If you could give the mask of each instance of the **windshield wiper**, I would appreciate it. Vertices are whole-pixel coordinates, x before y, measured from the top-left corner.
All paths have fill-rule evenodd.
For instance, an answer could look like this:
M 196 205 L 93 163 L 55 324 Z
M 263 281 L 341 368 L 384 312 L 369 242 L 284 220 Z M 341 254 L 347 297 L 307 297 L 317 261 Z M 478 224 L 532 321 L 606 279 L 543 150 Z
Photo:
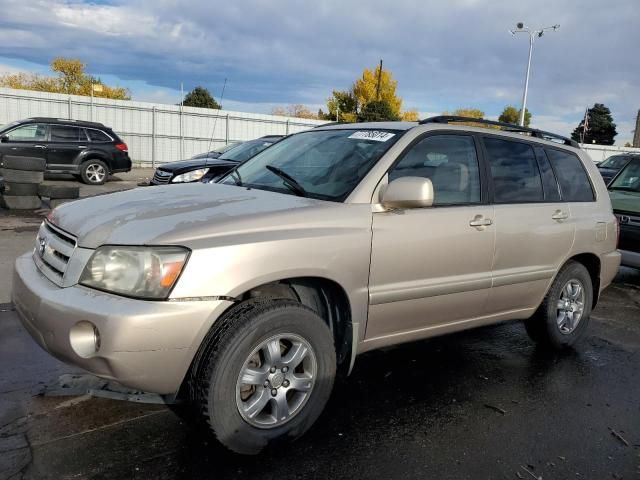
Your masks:
M 266 165 L 265 168 L 279 177 L 283 180 L 284 184 L 290 188 L 296 195 L 306 197 L 307 193 L 305 189 L 292 177 L 281 169 L 277 167 L 270 165 Z

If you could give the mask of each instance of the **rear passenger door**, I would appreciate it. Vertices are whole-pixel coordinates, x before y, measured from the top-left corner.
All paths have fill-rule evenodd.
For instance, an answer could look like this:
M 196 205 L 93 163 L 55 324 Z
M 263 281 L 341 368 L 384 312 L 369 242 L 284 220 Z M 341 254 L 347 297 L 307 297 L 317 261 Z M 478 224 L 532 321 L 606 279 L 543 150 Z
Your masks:
M 575 237 L 573 250 L 577 252 L 594 252 L 594 243 L 603 245 L 607 238 L 608 231 L 612 232 L 613 228 L 608 226 L 612 220 L 608 211 L 594 210 L 595 195 L 592 183 L 581 161 L 576 154 L 564 149 L 545 147 L 545 152 L 558 180 L 563 200 L 567 202 L 570 213 L 570 220 L 575 230 Z
M 76 170 L 74 161 L 83 150 L 87 148 L 87 138 L 83 128 L 72 126 L 51 124 L 49 129 L 50 131 L 50 137 L 48 145 L 48 161 L 49 169 L 66 171 L 71 170 Z
M 495 211 L 496 244 L 492 272 L 493 281 L 488 304 L 488 314 L 512 312 L 536 307 L 543 297 L 552 278 L 570 250 L 574 237 L 574 226 L 568 204 L 561 200 L 558 184 L 543 149 L 535 144 L 488 135 L 482 137 L 491 181 L 491 195 Z

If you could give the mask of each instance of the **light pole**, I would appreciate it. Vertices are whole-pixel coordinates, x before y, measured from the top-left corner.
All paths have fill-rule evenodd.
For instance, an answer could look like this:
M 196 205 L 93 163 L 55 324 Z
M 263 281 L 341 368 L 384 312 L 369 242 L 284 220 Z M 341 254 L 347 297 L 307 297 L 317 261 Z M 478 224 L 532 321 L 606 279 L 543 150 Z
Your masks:
M 546 30 L 551 30 L 556 31 L 560 26 L 559 24 L 535 30 L 533 30 L 526 26 L 523 22 L 518 22 L 515 30 L 508 30 L 514 36 L 518 33 L 528 33 L 530 42 L 528 56 L 528 60 L 523 95 L 521 112 L 520 117 L 520 126 L 524 126 L 525 121 L 526 105 L 530 72 L 532 52 L 535 37 L 541 38 Z

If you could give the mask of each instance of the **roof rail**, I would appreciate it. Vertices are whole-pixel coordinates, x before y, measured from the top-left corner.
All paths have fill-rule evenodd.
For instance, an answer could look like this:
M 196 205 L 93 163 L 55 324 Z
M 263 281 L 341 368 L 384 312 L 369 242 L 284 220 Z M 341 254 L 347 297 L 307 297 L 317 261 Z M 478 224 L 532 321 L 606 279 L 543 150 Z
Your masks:
M 525 133 L 529 134 L 533 137 L 554 141 L 559 141 L 566 145 L 576 148 L 580 148 L 579 144 L 575 141 L 569 138 L 549 132 L 522 126 L 497 121 L 487 120 L 483 118 L 476 118 L 457 116 L 443 115 L 441 116 L 436 116 L 421 120 L 418 124 L 427 124 L 431 123 L 444 124 L 463 122 L 497 126 L 502 130 L 512 132 Z
M 107 128 L 103 123 L 97 122 L 81 120 L 60 118 L 54 117 L 30 117 L 26 120 L 36 121 L 49 122 L 53 121 L 54 122 L 66 123 L 71 124 L 76 124 L 84 126 L 91 126 L 96 127 Z

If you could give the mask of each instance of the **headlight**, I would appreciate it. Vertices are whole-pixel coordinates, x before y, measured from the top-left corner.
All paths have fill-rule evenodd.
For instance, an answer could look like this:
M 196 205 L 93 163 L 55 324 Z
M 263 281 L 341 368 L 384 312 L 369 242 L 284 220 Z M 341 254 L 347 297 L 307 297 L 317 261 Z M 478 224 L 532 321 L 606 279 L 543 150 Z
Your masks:
M 132 297 L 151 299 L 166 299 L 179 276 L 186 262 L 190 250 L 180 247 L 140 247 L 118 246 L 102 246 L 97 249 L 89 260 L 80 278 L 80 284 L 101 290 Z
M 206 174 L 208 170 L 207 168 L 202 168 L 204 169 L 199 169 L 184 173 L 173 178 L 172 183 L 180 183 L 193 182 L 199 180 Z

